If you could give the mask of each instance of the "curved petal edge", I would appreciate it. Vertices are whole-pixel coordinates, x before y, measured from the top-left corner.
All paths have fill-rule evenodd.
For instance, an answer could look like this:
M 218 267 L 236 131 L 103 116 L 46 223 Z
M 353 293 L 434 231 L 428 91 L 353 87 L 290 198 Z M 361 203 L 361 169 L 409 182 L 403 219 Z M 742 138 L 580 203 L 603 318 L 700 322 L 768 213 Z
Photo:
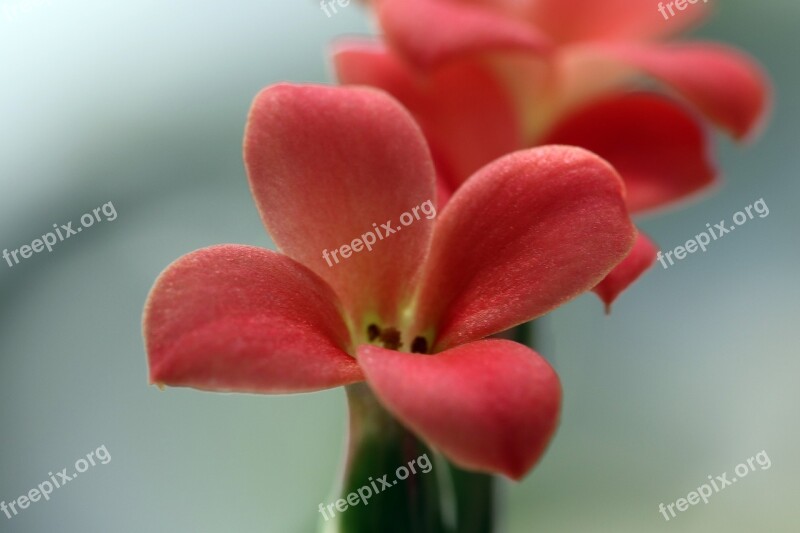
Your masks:
M 612 303 L 617 299 L 619 295 L 643 275 L 655 262 L 658 249 L 644 234 L 639 233 L 633 248 L 626 258 L 609 273 L 593 290 L 604 303 L 606 314 L 610 313 Z
M 542 315 L 593 287 L 627 255 L 635 240 L 635 229 L 628 214 L 622 180 L 613 168 L 598 156 L 580 148 L 561 146 L 549 146 L 516 152 L 487 165 L 458 189 L 440 215 L 418 304 L 416 330 L 433 337 L 431 344 L 438 351 L 486 337 Z
M 378 7 L 378 18 L 390 44 L 418 69 L 427 70 L 452 60 L 471 54 L 500 51 L 515 51 L 546 55 L 551 49 L 551 42 L 533 26 L 485 8 L 444 0 L 382 0 Z
M 459 466 L 472 470 L 503 474 L 515 480 L 521 479 L 541 458 L 557 427 L 561 402 L 561 387 L 556 373 L 544 359 L 525 346 L 507 340 L 484 340 L 460 346 L 434 355 L 408 354 L 367 345 L 359 348 L 358 356 L 370 386 L 384 406 L 405 425 Z
M 152 383 L 227 392 L 278 393 L 312 391 L 361 381 L 363 377 L 356 360 L 348 354 L 349 336 L 338 301 L 329 287 L 308 269 L 286 257 L 266 249 L 237 245 L 219 245 L 195 251 L 175 261 L 158 278 L 147 300 L 143 320 L 143 327 Z

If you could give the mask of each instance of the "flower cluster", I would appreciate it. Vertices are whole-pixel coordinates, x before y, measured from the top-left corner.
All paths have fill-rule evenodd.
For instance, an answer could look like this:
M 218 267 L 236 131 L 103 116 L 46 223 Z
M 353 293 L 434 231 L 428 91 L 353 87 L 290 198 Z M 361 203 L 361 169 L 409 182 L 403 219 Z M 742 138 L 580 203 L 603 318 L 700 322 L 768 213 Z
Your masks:
M 343 40 L 337 44 L 332 57 L 341 83 L 369 85 L 389 92 L 409 109 L 423 128 L 435 156 L 443 197 L 460 187 L 474 170 L 508 152 L 532 146 L 560 144 L 584 147 L 610 162 L 626 181 L 628 210 L 636 215 L 680 201 L 714 184 L 716 173 L 702 122 L 711 122 L 741 140 L 760 125 L 769 106 L 769 87 L 757 64 L 739 51 L 717 44 L 701 42 L 668 43 L 666 39 L 707 15 L 707 3 L 666 24 L 651 0 L 372 0 L 384 39 Z M 654 262 L 657 249 L 642 233 L 630 255 L 594 290 L 608 306 Z

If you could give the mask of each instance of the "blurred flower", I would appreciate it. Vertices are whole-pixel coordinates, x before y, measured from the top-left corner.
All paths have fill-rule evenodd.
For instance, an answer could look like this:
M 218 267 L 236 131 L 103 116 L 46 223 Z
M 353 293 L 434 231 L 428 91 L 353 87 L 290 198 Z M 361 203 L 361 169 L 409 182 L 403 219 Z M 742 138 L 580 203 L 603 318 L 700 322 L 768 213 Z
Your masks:
M 629 211 L 636 214 L 682 200 L 715 183 L 716 175 L 701 119 L 709 121 L 741 139 L 760 125 L 769 105 L 768 84 L 756 63 L 740 52 L 718 44 L 697 42 L 670 44 L 663 40 L 697 22 L 708 13 L 708 4 L 698 3 L 666 21 L 653 0 L 372 0 L 386 42 L 346 40 L 337 44 L 334 53 L 335 66 L 341 83 L 377 86 L 397 97 L 415 116 L 430 142 L 443 190 L 455 190 L 476 170 L 496 158 L 520 148 L 549 144 L 578 145 L 610 161 L 626 182 Z M 642 234 L 631 256 L 595 290 L 607 306 L 654 262 L 656 247 Z M 643 91 L 643 77 L 669 88 L 669 97 Z
M 437 218 L 422 218 L 366 253 L 361 253 L 332 268 L 322 257 L 322 251 L 347 242 L 379 222 L 435 196 L 435 170 L 424 137 L 410 115 L 394 100 L 377 90 L 281 85 L 265 89 L 255 100 L 246 129 L 244 153 L 251 189 L 264 223 L 282 253 L 243 245 L 222 245 L 198 250 L 177 260 L 157 279 L 146 304 L 143 324 L 152 382 L 207 390 L 264 393 L 303 392 L 366 381 L 382 405 L 401 422 L 459 466 L 521 478 L 540 457 L 556 427 L 562 391 L 556 375 L 547 362 L 529 348 L 510 341 L 481 339 L 537 317 L 592 287 L 628 253 L 636 234 L 625 209 L 622 180 L 606 162 L 582 149 L 562 147 L 532 149 L 511 154 L 480 170 L 453 198 Z

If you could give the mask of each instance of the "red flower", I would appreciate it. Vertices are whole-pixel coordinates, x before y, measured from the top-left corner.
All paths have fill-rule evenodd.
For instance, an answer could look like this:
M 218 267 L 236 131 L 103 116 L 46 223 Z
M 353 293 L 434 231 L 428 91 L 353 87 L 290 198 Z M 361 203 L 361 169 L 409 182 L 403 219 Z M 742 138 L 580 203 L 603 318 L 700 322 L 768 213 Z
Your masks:
M 593 286 L 628 253 L 636 234 L 625 209 L 622 180 L 606 162 L 579 148 L 551 147 L 515 152 L 481 169 L 437 217 L 421 217 L 400 230 L 398 216 L 435 197 L 435 170 L 422 132 L 398 102 L 375 90 L 282 85 L 265 89 L 255 100 L 246 130 L 244 154 L 251 188 L 266 227 L 282 253 L 243 245 L 222 245 L 198 250 L 175 261 L 157 280 L 145 307 L 144 329 L 152 382 L 215 391 L 278 393 L 312 391 L 366 380 L 386 409 L 416 434 L 463 467 L 521 478 L 540 457 L 556 426 L 561 396 L 558 378 L 545 360 L 528 348 L 506 340 L 480 340 L 541 315 Z M 334 250 L 390 219 L 395 232 L 331 267 L 323 257 L 323 250 Z
M 629 211 L 636 214 L 680 200 L 714 184 L 716 172 L 708 155 L 710 151 L 698 114 L 741 139 L 760 123 L 768 106 L 768 84 L 754 62 L 736 50 L 711 43 L 666 44 L 662 39 L 698 21 L 708 12 L 708 4 L 696 3 L 665 21 L 655 0 L 373 0 L 388 46 L 368 41 L 346 41 L 335 47 L 335 66 L 342 83 L 372 85 L 390 92 L 412 111 L 430 142 L 444 190 L 455 190 L 478 168 L 506 153 L 526 147 L 549 144 L 579 145 L 602 156 L 617 169 L 627 183 Z M 629 259 L 596 290 L 607 305 L 654 262 L 656 247 L 642 234 Z M 678 100 L 643 92 L 629 92 L 644 74 L 670 89 Z

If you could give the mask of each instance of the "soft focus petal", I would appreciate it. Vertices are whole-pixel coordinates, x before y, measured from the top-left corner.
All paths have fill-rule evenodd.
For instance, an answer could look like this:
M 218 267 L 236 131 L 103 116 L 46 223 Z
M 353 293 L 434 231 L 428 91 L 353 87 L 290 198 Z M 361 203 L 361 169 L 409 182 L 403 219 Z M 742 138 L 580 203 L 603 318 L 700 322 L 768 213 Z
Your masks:
M 548 107 L 548 119 L 538 132 L 539 136 L 528 139 L 536 143 L 541 143 L 541 135 L 566 115 L 587 105 L 631 89 L 631 81 L 641 74 L 640 70 L 599 51 L 597 46 L 589 45 L 577 45 L 563 48 L 556 61 L 555 78 L 553 94 L 554 104 Z
M 335 295 L 327 285 L 309 270 L 286 257 L 268 250 L 241 245 L 221 245 L 196 251 L 177 260 L 161 274 L 150 293 L 145 309 L 143 324 L 152 382 L 208 390 L 265 393 L 300 392 L 327 388 L 359 381 L 363 378 L 355 359 L 347 354 L 349 338 Z
M 592 104 L 572 114 L 559 123 L 543 142 L 547 144 L 561 144 L 579 146 L 591 151 L 607 160 L 620 174 L 626 183 L 628 207 L 633 212 L 662 206 L 684 198 L 713 184 L 716 173 L 711 160 L 708 140 L 694 117 L 680 106 L 665 98 L 656 95 L 638 93 L 615 96 Z
M 388 221 L 392 231 L 400 226 L 400 216 L 429 200 L 435 203 L 435 173 L 429 152 L 421 132 L 407 111 L 386 94 L 374 89 L 279 85 L 263 90 L 255 100 L 245 136 L 245 160 L 251 187 L 263 220 L 275 242 L 283 252 L 313 270 L 331 285 L 357 323 L 366 313 L 375 313 L 390 323 L 424 259 L 434 221 L 423 216 L 395 233 L 379 239 L 375 231 Z M 374 240 L 371 252 L 355 239 Z M 342 246 L 357 247 L 357 252 L 341 251 Z
M 358 356 L 369 384 L 383 405 L 405 425 L 459 466 L 469 469 L 493 473 L 502 473 L 514 479 L 520 479 L 532 468 L 542 455 L 556 428 L 560 409 L 561 390 L 557 375 L 545 360 L 525 346 L 507 340 L 486 340 L 468 344 L 434 355 L 408 354 L 367 345 L 359 347 Z
M 764 119 L 770 107 L 770 92 L 769 83 L 755 61 L 741 52 L 725 46 L 709 43 L 694 43 L 668 46 L 662 45 L 606 45 L 599 47 L 597 51 L 638 68 L 672 87 L 719 126 L 729 131 L 735 138 L 740 139 L 757 129 Z
M 418 74 L 378 43 L 350 40 L 338 44 L 334 50 L 334 64 L 341 83 L 367 85 L 383 89 L 399 100 L 415 117 L 425 133 L 432 150 L 440 174 L 453 190 L 478 169 L 494 159 L 523 147 L 520 126 L 510 95 L 505 92 L 498 79 L 485 67 L 476 61 L 458 61 L 439 68 L 427 75 Z
M 516 111 L 516 119 L 522 132 L 523 146 L 528 147 L 538 145 L 538 140 L 555 118 L 561 114 L 560 104 L 565 98 L 560 76 L 561 70 L 558 59 L 544 60 L 530 55 L 514 54 L 493 54 L 486 62 L 492 69 L 496 78 L 500 80 Z
M 437 193 L 438 207 L 443 207 L 449 200 L 453 194 L 454 190 L 451 184 L 451 180 L 447 180 L 440 177 L 437 181 Z
M 492 10 L 446 0 L 382 0 L 377 7 L 381 25 L 389 43 L 413 65 L 418 68 L 428 69 L 471 54 L 498 51 L 519 51 L 541 53 L 549 51 L 549 41 L 534 28 L 523 21 L 518 21 Z
M 492 163 L 471 178 L 456 192 L 440 215 L 419 303 L 417 332 L 436 337 L 434 350 L 439 351 L 502 331 L 543 314 L 594 286 L 625 257 L 634 242 L 635 230 L 628 217 L 621 179 L 610 165 L 595 155 L 578 148 L 552 146 L 517 152 Z
M 677 33 L 694 24 L 706 16 L 710 4 L 701 1 L 682 11 L 675 11 L 677 16 L 666 19 L 659 9 L 659 3 L 667 4 L 670 2 L 655 0 L 530 0 L 520 2 L 515 0 L 479 0 L 484 3 L 490 2 L 501 5 L 523 7 L 517 9 L 521 16 L 525 16 L 554 40 L 560 43 L 599 40 L 625 40 L 652 39 Z
M 641 276 L 647 270 L 653 265 L 658 249 L 644 234 L 639 233 L 636 243 L 626 258 L 609 273 L 593 290 L 598 295 L 605 305 L 606 313 L 610 312 L 611 306 L 618 296 Z

